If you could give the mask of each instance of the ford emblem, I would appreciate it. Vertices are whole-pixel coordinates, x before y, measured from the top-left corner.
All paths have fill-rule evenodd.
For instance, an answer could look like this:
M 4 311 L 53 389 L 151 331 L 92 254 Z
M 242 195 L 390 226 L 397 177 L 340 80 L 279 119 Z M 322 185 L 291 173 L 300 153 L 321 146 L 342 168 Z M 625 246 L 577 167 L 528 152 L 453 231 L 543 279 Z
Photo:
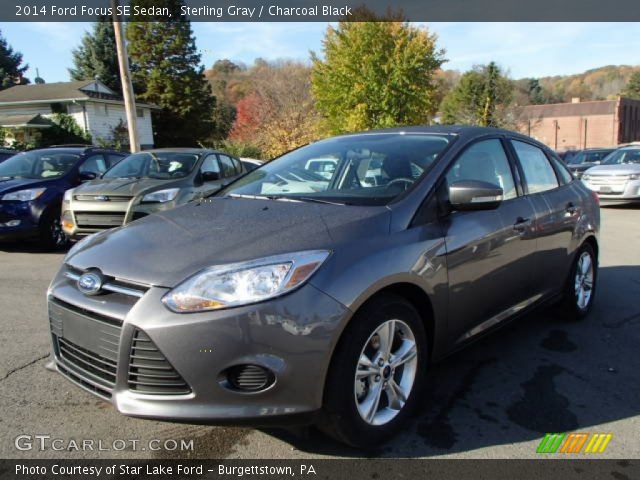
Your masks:
M 87 272 L 80 276 L 77 282 L 78 289 L 85 295 L 95 295 L 99 293 L 102 287 L 103 281 L 102 276 L 97 273 L 93 272 Z

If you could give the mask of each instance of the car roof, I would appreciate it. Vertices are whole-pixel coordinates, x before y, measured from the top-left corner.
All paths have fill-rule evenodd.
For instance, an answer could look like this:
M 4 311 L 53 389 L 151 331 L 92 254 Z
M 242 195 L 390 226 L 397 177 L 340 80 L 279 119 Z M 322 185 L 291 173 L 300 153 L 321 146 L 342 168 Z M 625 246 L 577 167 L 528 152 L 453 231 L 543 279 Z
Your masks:
M 488 135 L 492 134 L 499 135 L 507 135 L 518 138 L 526 139 L 541 144 L 538 141 L 514 131 L 499 128 L 461 125 L 423 125 L 421 126 L 415 126 L 397 127 L 358 132 L 342 135 L 342 137 L 380 133 L 407 133 L 453 135 L 465 138 L 472 138 L 481 135 Z
M 201 155 L 199 154 L 212 153 L 218 153 L 222 154 L 229 155 L 228 153 L 217 150 L 212 149 L 208 149 L 188 147 L 179 147 L 177 148 L 161 148 L 144 150 L 135 153 L 167 153 L 171 152 L 180 153 L 191 153 Z
M 126 152 L 122 152 L 114 149 L 90 146 L 73 146 L 55 145 L 53 146 L 45 147 L 27 150 L 28 152 L 51 150 L 55 150 L 78 153 L 79 154 L 91 152 L 105 152 L 122 154 L 126 155 Z

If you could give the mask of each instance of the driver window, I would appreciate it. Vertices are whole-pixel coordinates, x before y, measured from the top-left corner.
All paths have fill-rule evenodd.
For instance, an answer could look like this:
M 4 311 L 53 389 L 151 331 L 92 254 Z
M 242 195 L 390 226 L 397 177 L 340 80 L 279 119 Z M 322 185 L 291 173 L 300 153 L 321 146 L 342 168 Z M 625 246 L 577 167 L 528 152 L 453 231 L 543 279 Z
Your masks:
M 224 177 L 231 177 L 237 174 L 235 167 L 230 157 L 223 155 L 219 155 L 220 162 L 222 166 Z
M 208 155 L 204 160 L 200 169 L 201 173 L 207 172 L 211 172 L 220 173 L 220 168 L 217 160 L 216 155 Z
M 449 185 L 456 182 L 470 180 L 487 182 L 503 188 L 503 199 L 507 200 L 518 197 L 509 163 L 501 142 L 498 138 L 475 143 L 461 154 L 447 174 L 446 178 Z
M 106 171 L 108 167 L 104 158 L 100 153 L 99 155 L 94 155 L 87 158 L 80 168 L 80 173 L 93 173 L 97 175 L 100 175 Z

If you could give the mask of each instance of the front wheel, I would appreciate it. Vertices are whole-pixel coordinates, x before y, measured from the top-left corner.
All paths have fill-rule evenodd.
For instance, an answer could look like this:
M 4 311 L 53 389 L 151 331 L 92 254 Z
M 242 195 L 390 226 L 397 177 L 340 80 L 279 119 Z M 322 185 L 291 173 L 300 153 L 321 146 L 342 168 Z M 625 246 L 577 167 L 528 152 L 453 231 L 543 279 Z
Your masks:
M 416 406 L 423 387 L 428 355 L 426 333 L 421 317 L 412 305 L 402 298 L 394 295 L 385 295 L 373 299 L 357 312 L 343 335 L 334 355 L 326 386 L 324 411 L 327 421 L 319 425 L 322 430 L 341 441 L 356 447 L 367 447 L 378 446 L 392 437 L 401 428 Z
M 61 226 L 60 216 L 55 213 L 47 213 L 42 219 L 40 225 L 40 233 L 39 237 L 40 241 L 40 246 L 47 251 L 55 250 L 63 247 L 67 244 L 68 239 Z

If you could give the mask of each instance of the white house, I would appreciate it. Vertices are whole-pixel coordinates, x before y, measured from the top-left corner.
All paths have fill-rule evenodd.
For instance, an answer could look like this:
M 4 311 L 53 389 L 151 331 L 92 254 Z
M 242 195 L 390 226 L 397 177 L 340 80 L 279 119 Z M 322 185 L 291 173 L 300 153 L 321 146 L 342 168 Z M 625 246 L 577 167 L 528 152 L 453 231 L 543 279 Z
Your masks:
M 107 141 L 112 138 L 115 126 L 127 123 L 123 100 L 113 91 L 98 80 L 79 81 L 15 86 L 0 92 L 0 127 L 8 129 L 15 134 L 15 138 L 27 144 L 37 133 L 39 129 L 48 128 L 51 124 L 47 117 L 57 113 L 65 113 L 71 115 L 82 129 L 90 134 L 95 145 L 102 139 Z M 152 148 L 154 144 L 151 114 L 151 110 L 159 108 L 153 105 L 136 103 L 138 134 L 142 148 Z

